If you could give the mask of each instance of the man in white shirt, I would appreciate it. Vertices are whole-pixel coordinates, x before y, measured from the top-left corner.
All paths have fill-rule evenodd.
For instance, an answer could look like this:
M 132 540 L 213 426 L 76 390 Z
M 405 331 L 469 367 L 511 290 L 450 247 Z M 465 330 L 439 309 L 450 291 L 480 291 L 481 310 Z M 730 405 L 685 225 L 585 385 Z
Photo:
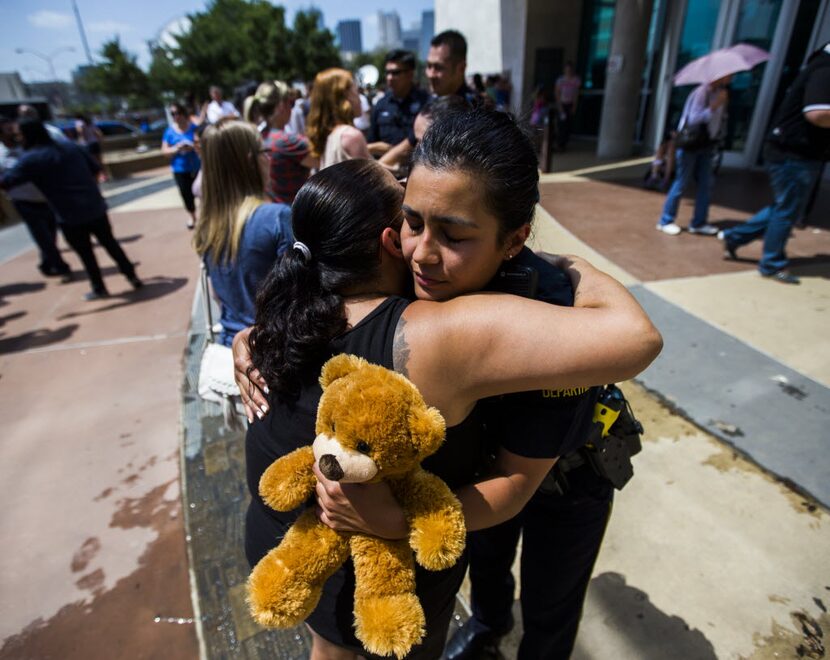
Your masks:
M 206 119 L 209 124 L 214 124 L 220 120 L 223 116 L 232 116 L 239 117 L 239 114 L 233 104 L 222 99 L 222 90 L 217 86 L 211 86 L 209 92 L 212 99 L 207 108 Z

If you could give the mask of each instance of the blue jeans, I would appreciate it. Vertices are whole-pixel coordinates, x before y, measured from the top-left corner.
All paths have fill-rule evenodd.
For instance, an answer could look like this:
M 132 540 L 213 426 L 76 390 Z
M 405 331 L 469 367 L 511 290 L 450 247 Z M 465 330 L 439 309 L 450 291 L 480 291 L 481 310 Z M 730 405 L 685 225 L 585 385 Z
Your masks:
M 730 247 L 737 248 L 763 236 L 764 241 L 762 258 L 759 264 L 759 271 L 764 275 L 771 275 L 786 268 L 789 263 L 785 253 L 785 247 L 794 223 L 803 213 L 813 186 L 821 170 L 821 162 L 793 158 L 780 161 L 768 161 L 767 168 L 774 197 L 774 203 L 763 209 L 744 223 L 724 232 L 725 240 Z
M 694 151 L 678 149 L 676 157 L 677 170 L 675 179 L 668 193 L 660 220 L 661 226 L 675 222 L 681 197 L 685 191 L 693 176 L 697 183 L 694 213 L 690 226 L 695 228 L 703 226 L 707 223 L 711 191 L 713 183 L 712 169 L 713 147 Z

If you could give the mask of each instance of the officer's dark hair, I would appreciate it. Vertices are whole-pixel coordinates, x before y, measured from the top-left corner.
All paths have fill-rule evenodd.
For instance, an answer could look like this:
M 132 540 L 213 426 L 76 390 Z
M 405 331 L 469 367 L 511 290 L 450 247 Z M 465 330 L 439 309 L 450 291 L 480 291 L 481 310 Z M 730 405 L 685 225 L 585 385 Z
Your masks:
M 396 63 L 408 69 L 415 69 L 416 63 L 415 55 L 411 51 L 400 49 L 393 49 L 387 53 L 384 60 L 384 64 L 388 64 L 390 61 Z
M 21 133 L 24 149 L 30 149 L 39 146 L 46 146 L 55 144 L 45 127 L 42 121 L 38 119 L 31 119 L 27 118 L 21 120 L 18 125 Z
M 500 222 L 499 243 L 503 242 L 509 233 L 532 221 L 535 205 L 539 201 L 538 186 L 539 177 L 537 155 L 529 137 L 508 114 L 483 107 L 468 109 L 448 109 L 433 116 L 433 121 L 415 150 L 412 159 L 412 170 L 419 166 L 440 171 L 462 170 L 484 186 L 484 200 L 488 210 Z
M 450 57 L 454 62 L 459 62 L 466 59 L 467 55 L 467 43 L 465 37 L 459 32 L 455 30 L 446 30 L 433 37 L 430 43 L 431 47 L 440 47 L 442 44 L 448 46 Z
M 377 161 L 356 159 L 342 162 L 323 169 L 313 176 L 300 188 L 292 207 L 292 226 L 295 239 L 307 246 L 310 256 L 296 248 L 287 251 L 271 270 L 259 289 L 256 301 L 256 322 L 250 337 L 252 360 L 271 388 L 281 400 L 293 400 L 298 396 L 301 385 L 315 382 L 322 364 L 329 356 L 329 343 L 348 328 L 342 293 L 358 285 L 369 283 L 378 277 L 381 261 L 379 241 L 382 231 L 387 227 L 400 228 L 403 190 Z
M 169 107 L 177 113 L 186 117 L 189 117 L 189 112 L 185 105 L 181 103 L 177 102 L 172 102 Z

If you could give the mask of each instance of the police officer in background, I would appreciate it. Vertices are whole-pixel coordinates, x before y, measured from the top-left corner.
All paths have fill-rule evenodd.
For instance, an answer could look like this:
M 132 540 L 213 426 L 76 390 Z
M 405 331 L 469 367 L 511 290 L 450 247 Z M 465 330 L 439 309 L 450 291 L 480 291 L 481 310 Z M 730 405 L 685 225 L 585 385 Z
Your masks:
M 388 91 L 375 105 L 371 114 L 371 123 L 368 134 L 369 150 L 372 155 L 381 156 L 393 146 L 408 138 L 417 114 L 428 99 L 428 94 L 414 85 L 414 78 L 416 61 L 413 52 L 397 49 L 387 52 L 385 59 L 385 77 Z
M 552 470 L 519 515 L 499 525 L 468 534 L 472 616 L 452 637 L 445 648 L 444 660 L 482 660 L 499 658 L 498 640 L 512 629 L 515 582 L 511 569 L 521 533 L 522 537 L 521 574 L 521 602 L 523 634 L 518 653 L 519 660 L 568 660 L 573 649 L 586 592 L 611 512 L 614 485 L 620 488 L 631 475 L 630 454 L 637 452 L 626 442 L 617 442 L 616 449 L 602 454 L 616 465 L 628 465 L 629 472 L 611 474 L 603 469 L 596 450 L 611 445 L 602 439 L 602 425 L 593 420 L 606 393 L 617 389 L 612 387 L 538 391 L 514 394 L 485 401 L 488 433 L 493 443 L 521 456 L 540 459 L 560 457 Z M 525 248 L 501 271 L 489 288 L 525 295 L 554 304 L 572 306 L 573 292 L 568 276 Z M 514 285 L 503 286 L 498 280 L 507 272 L 507 280 L 514 276 L 521 284 L 524 273 L 532 272 L 539 281 L 528 290 L 516 290 Z M 620 397 L 621 426 L 629 420 L 641 430 Z
M 785 284 L 799 284 L 800 279 L 788 271 L 789 262 L 786 256 L 785 247 L 793 225 L 803 215 L 811 193 L 821 174 L 823 164 L 830 159 L 830 41 L 808 57 L 806 65 L 789 88 L 772 121 L 772 129 L 766 140 L 764 155 L 775 202 L 757 213 L 744 223 L 718 233 L 718 238 L 723 242 L 727 258 L 735 259 L 738 248 L 756 239 L 763 238 L 763 251 L 759 266 L 760 275 Z

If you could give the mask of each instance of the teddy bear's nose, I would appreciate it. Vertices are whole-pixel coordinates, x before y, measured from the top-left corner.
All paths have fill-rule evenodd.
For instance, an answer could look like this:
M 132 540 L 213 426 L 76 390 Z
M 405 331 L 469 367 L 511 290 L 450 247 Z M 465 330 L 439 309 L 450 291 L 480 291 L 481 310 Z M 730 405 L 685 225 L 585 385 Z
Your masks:
M 344 472 L 334 455 L 330 454 L 325 454 L 320 457 L 319 462 L 319 466 L 320 470 L 326 478 L 334 481 L 338 481 L 343 478 Z

